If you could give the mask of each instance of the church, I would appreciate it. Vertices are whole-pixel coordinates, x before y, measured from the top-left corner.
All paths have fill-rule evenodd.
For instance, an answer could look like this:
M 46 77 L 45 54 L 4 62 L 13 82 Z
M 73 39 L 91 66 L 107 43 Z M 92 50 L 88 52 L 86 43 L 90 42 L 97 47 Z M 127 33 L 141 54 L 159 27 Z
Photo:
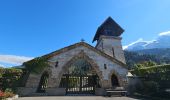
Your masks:
M 65 95 L 78 94 L 104 95 L 105 95 L 107 89 L 111 88 L 120 87 L 126 89 L 128 84 L 127 77 L 128 71 L 124 55 L 124 52 L 122 48 L 121 39 L 122 41 L 121 34 L 125 31 L 109 16 L 98 28 L 94 37 L 93 40 L 97 42 L 96 46 L 94 47 L 83 41 L 74 44 L 55 51 L 51 53 L 41 56 L 47 58 L 47 61 L 50 67 L 46 67 L 42 72 L 38 74 L 34 74 L 30 73 L 27 78 L 24 86 L 18 88 L 18 94 L 22 96 L 43 95 L 61 96 Z

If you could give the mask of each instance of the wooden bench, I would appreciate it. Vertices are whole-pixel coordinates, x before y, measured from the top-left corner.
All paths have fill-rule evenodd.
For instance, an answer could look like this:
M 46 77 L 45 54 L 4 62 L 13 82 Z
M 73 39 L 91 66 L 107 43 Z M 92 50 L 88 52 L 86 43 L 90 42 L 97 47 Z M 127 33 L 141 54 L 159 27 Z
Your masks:
M 114 88 L 110 88 L 106 89 L 106 95 L 110 97 L 111 96 L 126 96 L 127 92 L 123 87 L 116 87 Z

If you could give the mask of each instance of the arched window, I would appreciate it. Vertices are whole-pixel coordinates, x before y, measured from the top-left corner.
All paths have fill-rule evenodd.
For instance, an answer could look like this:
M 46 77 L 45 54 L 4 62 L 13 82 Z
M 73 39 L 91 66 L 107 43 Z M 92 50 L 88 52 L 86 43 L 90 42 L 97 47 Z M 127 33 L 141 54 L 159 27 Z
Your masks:
M 112 74 L 111 81 L 112 83 L 112 87 L 120 86 L 119 85 L 118 79 L 116 75 Z
M 91 73 L 92 69 L 93 71 L 91 64 L 84 59 L 80 58 L 81 59 L 78 59 L 71 64 L 68 70 L 68 73 L 74 75 L 89 75 L 87 74 Z
M 44 93 L 46 88 L 47 88 L 48 80 L 49 76 L 48 72 L 44 72 L 41 77 L 37 91 L 39 93 Z

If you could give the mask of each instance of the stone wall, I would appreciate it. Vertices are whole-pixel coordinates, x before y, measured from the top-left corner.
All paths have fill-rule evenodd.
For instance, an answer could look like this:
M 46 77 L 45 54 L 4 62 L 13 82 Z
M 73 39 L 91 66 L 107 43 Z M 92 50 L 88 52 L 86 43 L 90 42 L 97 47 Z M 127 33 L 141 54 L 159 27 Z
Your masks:
M 35 88 L 22 87 L 18 87 L 17 90 L 17 94 L 19 94 L 19 96 L 29 96 L 33 94 L 34 92 L 35 94 L 37 89 Z

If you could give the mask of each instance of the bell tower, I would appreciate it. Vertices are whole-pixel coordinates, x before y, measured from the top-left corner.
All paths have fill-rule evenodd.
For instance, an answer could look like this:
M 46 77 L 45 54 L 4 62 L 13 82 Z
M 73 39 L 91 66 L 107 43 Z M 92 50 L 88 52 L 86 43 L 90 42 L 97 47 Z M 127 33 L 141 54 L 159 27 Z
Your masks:
M 102 51 L 108 55 L 111 56 L 124 63 L 126 63 L 125 61 L 124 52 L 122 48 L 121 40 L 122 38 L 120 37 L 121 35 L 124 31 L 111 17 L 108 17 L 104 22 L 104 23 L 99 26 L 93 40 L 94 41 L 92 42 L 97 41 L 97 43 L 96 48 Z

